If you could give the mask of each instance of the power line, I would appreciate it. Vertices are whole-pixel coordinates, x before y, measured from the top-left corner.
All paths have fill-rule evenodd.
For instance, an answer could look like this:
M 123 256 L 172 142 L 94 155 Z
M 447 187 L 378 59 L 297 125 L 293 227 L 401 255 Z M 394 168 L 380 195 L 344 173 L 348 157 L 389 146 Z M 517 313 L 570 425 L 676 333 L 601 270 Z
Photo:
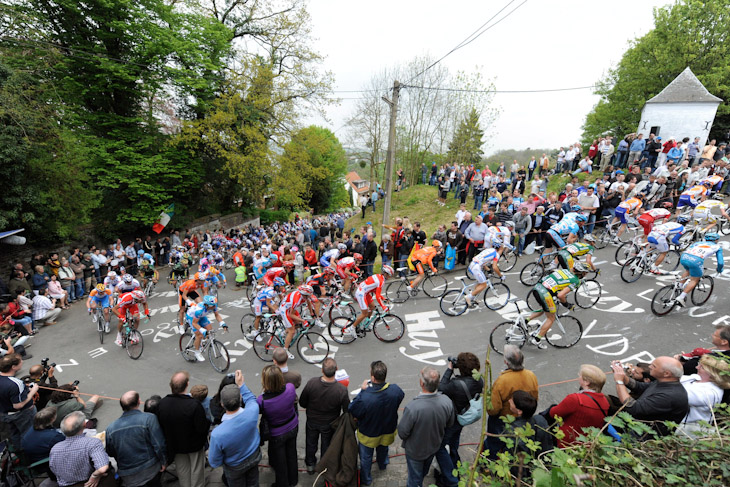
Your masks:
M 442 87 L 432 87 L 408 85 L 404 85 L 402 87 L 435 91 L 461 92 L 472 93 L 493 93 L 497 94 L 504 93 L 536 93 L 551 92 L 572 91 L 597 88 L 595 85 L 577 87 L 546 89 L 524 90 L 483 90 L 465 89 Z

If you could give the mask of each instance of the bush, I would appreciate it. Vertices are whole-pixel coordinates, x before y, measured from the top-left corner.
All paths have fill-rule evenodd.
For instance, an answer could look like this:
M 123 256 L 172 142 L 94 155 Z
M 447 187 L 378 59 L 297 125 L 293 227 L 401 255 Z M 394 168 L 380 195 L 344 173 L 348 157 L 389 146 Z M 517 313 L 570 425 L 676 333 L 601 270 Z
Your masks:
M 281 222 L 289 221 L 291 213 L 289 210 L 260 210 L 259 214 L 260 220 L 260 225 L 267 225 L 278 221 Z

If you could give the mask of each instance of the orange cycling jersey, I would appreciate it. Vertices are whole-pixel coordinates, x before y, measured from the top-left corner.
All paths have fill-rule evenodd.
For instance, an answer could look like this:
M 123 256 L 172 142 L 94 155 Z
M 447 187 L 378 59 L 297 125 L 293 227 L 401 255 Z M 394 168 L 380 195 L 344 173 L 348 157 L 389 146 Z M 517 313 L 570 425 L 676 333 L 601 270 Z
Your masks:
M 89 293 L 89 297 L 92 298 L 97 297 L 102 300 L 105 296 L 112 296 L 112 292 L 109 288 L 105 289 L 103 293 L 100 294 L 98 290 L 94 289 Z
M 186 281 L 182 284 L 178 288 L 181 295 L 186 292 L 190 293 L 191 292 L 203 287 L 202 284 L 200 287 L 194 279 L 191 279 Z
M 438 251 L 435 247 L 428 246 L 430 247 L 425 247 L 414 252 L 411 257 L 411 261 L 415 263 L 417 261 L 422 264 L 424 263 L 429 265 L 431 267 L 432 271 L 437 272 L 437 270 L 434 266 L 432 262 L 433 258 L 437 255 Z M 416 266 L 421 274 L 422 272 L 420 266 Z
M 631 211 L 641 207 L 643 203 L 640 199 L 636 198 L 631 198 L 621 203 L 620 202 L 619 206 L 628 210 Z

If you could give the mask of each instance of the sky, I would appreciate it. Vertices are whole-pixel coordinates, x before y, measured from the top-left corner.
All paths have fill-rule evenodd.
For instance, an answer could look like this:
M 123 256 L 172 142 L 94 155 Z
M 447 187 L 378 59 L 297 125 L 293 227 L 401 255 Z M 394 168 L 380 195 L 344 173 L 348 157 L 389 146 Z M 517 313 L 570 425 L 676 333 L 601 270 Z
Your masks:
M 515 0 L 493 23 L 522 3 L 517 10 L 467 46 L 440 61 L 452 71 L 481 72 L 484 78 L 493 80 L 497 90 L 533 90 L 580 87 L 594 85 L 620 60 L 630 41 L 647 33 L 653 26 L 652 8 L 670 3 L 665 0 L 613 0 L 609 3 L 590 0 L 526 0 Z M 309 0 L 308 7 L 312 20 L 312 35 L 315 49 L 326 58 L 322 67 L 335 75 L 334 91 L 362 89 L 372 76 L 386 68 L 406 63 L 417 56 L 428 54 L 437 59 L 447 53 L 506 5 L 510 0 L 457 0 L 449 2 L 402 0 Z M 494 103 L 501 112 L 495 123 L 486 131 L 484 148 L 487 155 L 501 149 L 550 148 L 578 141 L 585 116 L 599 99 L 589 89 L 563 92 L 495 95 Z M 353 113 L 356 100 L 347 99 L 327 110 L 327 121 L 314 113 L 306 123 L 329 127 L 344 142 L 346 131 L 343 124 Z M 336 93 L 340 98 L 358 97 L 357 93 Z

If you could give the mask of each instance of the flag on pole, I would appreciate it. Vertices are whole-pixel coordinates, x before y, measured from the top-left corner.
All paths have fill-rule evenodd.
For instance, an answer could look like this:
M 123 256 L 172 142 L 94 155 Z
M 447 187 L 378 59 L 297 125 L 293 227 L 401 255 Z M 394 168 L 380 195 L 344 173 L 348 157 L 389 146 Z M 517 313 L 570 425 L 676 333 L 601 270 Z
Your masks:
M 171 218 L 174 214 L 174 203 L 172 203 L 162 212 L 156 222 L 152 228 L 155 233 L 159 234 L 166 226 L 169 222 Z

